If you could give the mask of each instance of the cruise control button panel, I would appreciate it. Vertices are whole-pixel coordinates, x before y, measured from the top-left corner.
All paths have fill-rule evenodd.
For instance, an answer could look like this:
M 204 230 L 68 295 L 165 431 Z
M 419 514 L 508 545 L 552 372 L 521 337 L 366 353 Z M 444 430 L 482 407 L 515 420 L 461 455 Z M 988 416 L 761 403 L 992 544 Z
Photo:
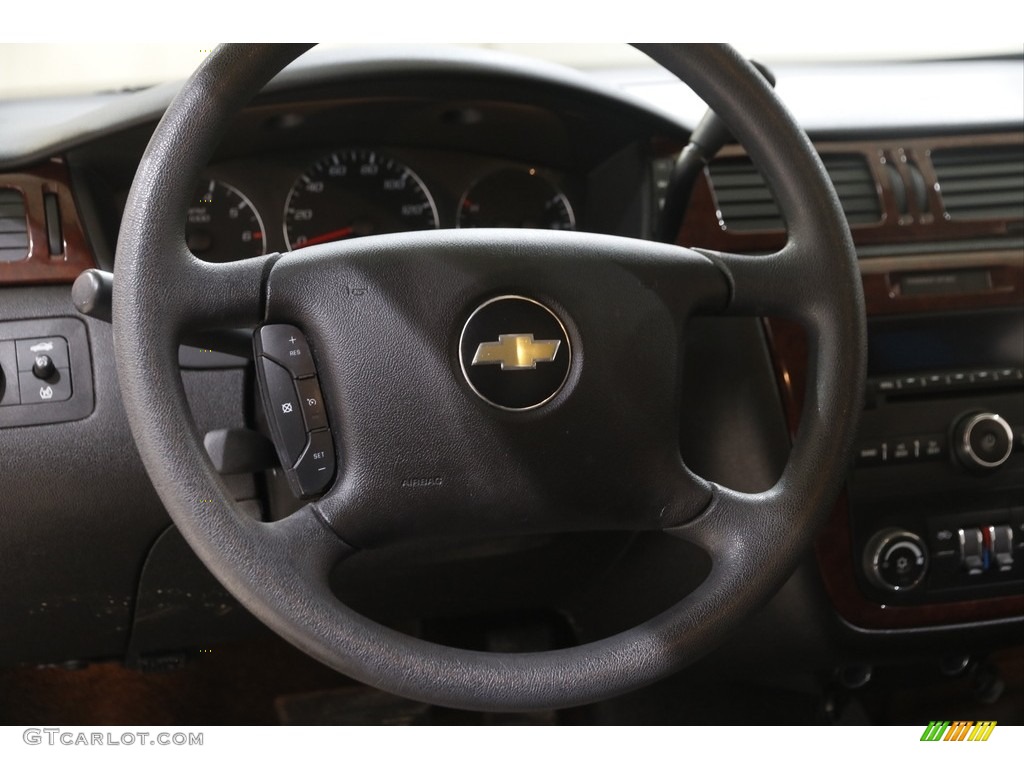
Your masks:
M 297 497 L 306 498 L 318 495 L 326 489 L 335 475 L 336 454 L 314 362 L 307 342 L 301 330 L 291 324 L 265 325 L 254 334 L 256 367 L 262 400 L 278 456 L 292 491 Z

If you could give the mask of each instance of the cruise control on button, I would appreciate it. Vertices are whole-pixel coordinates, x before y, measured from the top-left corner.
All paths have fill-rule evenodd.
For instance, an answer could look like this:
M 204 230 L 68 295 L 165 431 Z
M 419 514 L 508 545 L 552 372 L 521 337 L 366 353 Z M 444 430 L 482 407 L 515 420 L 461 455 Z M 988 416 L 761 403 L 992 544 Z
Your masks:
M 306 428 L 311 431 L 317 429 L 327 427 L 327 420 L 320 388 L 316 377 L 300 379 L 295 382 L 298 388 L 299 402 L 302 413 L 306 423 Z

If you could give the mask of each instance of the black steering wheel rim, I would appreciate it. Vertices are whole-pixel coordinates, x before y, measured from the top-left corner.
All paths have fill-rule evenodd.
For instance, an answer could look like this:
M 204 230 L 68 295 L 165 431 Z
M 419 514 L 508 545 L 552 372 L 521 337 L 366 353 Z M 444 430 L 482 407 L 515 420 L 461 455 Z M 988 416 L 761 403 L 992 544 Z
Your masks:
M 350 610 L 330 594 L 326 574 L 351 548 L 338 535 L 339 520 L 324 503 L 311 504 L 277 524 L 257 523 L 240 512 L 214 471 L 191 422 L 177 367 L 177 343 L 184 328 L 251 326 L 304 311 L 301 297 L 287 287 L 295 273 L 340 263 L 338 252 L 325 249 L 300 268 L 296 259 L 273 256 L 230 264 L 206 264 L 188 254 L 181 230 L 189 194 L 229 120 L 276 73 L 304 50 L 304 46 L 225 46 L 214 52 L 188 81 L 159 124 L 140 165 L 127 204 L 117 251 L 113 321 L 119 380 L 128 418 L 145 466 L 172 519 L 206 565 L 249 610 L 292 643 L 341 672 L 393 693 L 446 706 L 505 711 L 578 705 L 644 686 L 698 658 L 782 585 L 827 514 L 841 482 L 853 440 L 864 378 L 865 338 L 863 300 L 852 241 L 839 204 L 809 140 L 754 69 L 727 46 L 639 46 L 655 60 L 683 79 L 725 119 L 770 183 L 790 229 L 786 247 L 767 257 L 696 253 L 673 247 L 595 236 L 529 234 L 512 243 L 509 234 L 430 233 L 355 245 L 342 255 L 353 264 L 379 250 L 430 249 L 469 265 L 472 251 L 553 253 L 551 263 L 575 264 L 588 253 L 615 265 L 615 274 L 637 274 L 654 303 L 667 300 L 658 280 L 677 262 L 721 285 L 718 312 L 734 314 L 790 316 L 807 328 L 813 373 L 800 429 L 784 473 L 775 487 L 761 494 L 741 494 L 710 483 L 698 484 L 707 497 L 666 529 L 713 552 L 711 571 L 704 583 L 675 606 L 635 628 L 587 645 L 545 653 L 495 654 L 447 648 L 397 633 Z M 330 345 L 321 333 L 319 348 Z

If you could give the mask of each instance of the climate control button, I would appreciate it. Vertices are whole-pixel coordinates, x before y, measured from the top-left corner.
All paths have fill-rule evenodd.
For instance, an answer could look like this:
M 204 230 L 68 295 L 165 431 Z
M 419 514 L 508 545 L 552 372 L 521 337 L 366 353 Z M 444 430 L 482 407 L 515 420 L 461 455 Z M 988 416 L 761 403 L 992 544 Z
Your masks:
M 920 537 L 910 531 L 889 527 L 878 532 L 869 541 L 864 551 L 863 564 L 866 577 L 873 585 L 883 590 L 895 592 L 904 592 L 917 587 L 925 577 L 928 567 L 928 555 L 926 546 Z

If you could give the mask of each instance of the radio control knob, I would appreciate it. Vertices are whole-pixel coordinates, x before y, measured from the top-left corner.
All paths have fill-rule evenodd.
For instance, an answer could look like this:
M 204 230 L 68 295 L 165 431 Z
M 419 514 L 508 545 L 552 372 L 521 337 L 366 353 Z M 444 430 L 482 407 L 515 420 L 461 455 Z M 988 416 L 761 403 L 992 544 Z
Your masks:
M 928 568 L 928 556 L 927 547 L 919 536 L 907 530 L 895 528 L 887 528 L 876 533 L 869 541 L 864 551 L 863 564 L 865 575 L 870 583 L 880 589 L 892 592 L 906 592 L 918 586 L 923 580 Z
M 955 452 L 962 464 L 969 469 L 976 471 L 992 471 L 1007 461 L 1012 452 L 1014 439 L 1012 430 L 1008 423 L 999 415 L 986 412 L 970 414 L 959 421 L 954 428 L 953 441 Z

